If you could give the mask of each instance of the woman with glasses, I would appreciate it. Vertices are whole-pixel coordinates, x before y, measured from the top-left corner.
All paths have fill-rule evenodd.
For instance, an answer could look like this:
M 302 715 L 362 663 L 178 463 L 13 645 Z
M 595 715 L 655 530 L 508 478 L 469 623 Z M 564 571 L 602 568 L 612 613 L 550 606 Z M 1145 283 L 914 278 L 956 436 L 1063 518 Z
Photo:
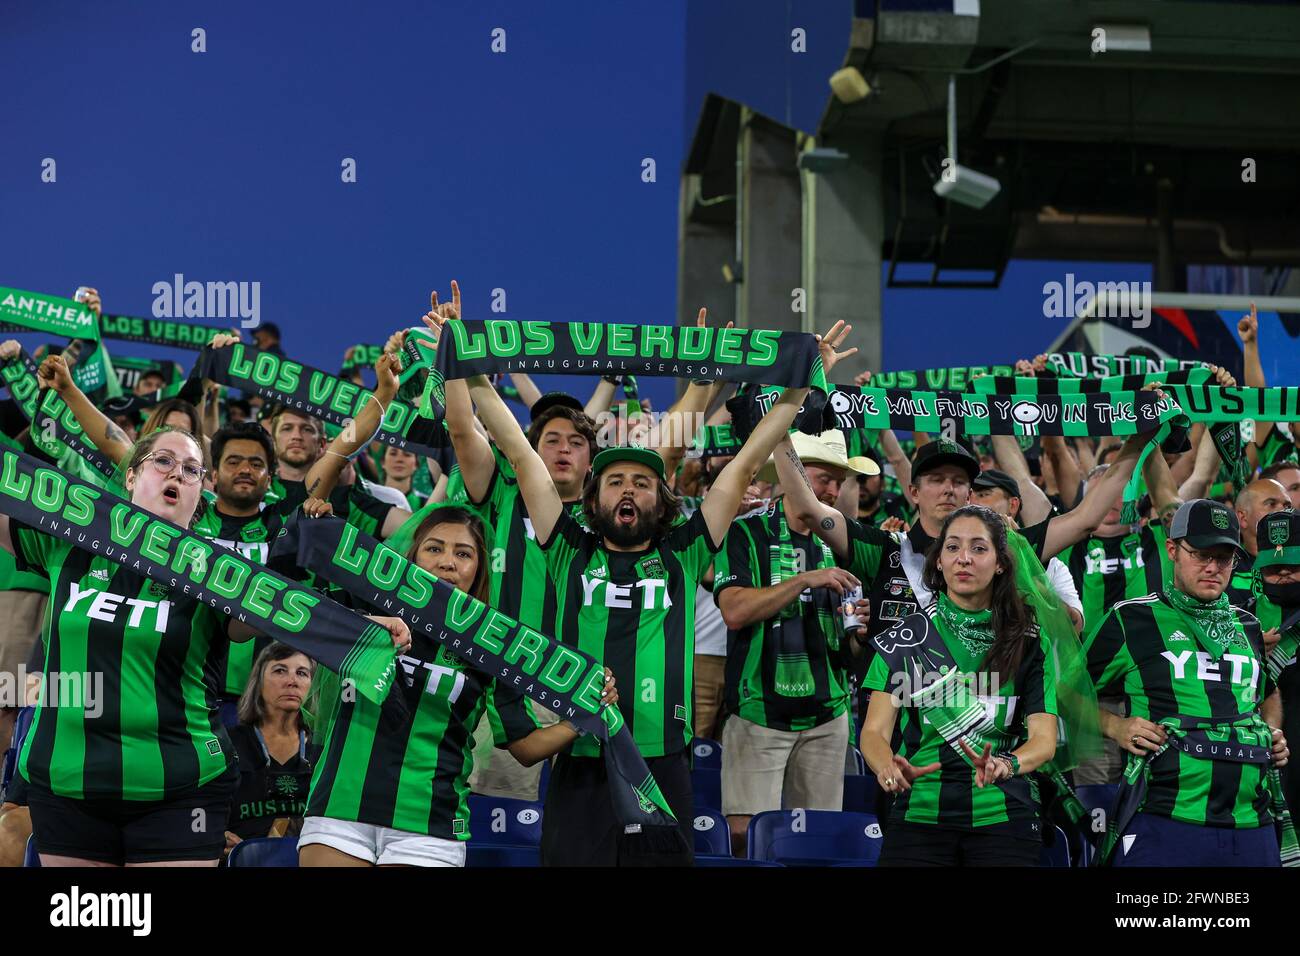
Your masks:
M 1237 513 L 1220 503 L 1201 498 L 1183 504 L 1173 516 L 1166 547 L 1173 571 L 1163 590 L 1117 604 L 1086 643 L 1089 671 L 1100 695 L 1111 687 L 1128 698 L 1130 718 L 1101 711 L 1101 729 L 1127 753 L 1127 765 L 1103 854 L 1116 866 L 1278 866 L 1280 862 L 1278 824 L 1283 803 L 1279 784 L 1269 770 L 1286 764 L 1288 753 L 1281 729 L 1281 703 L 1272 677 L 1265 668 L 1265 649 L 1259 619 L 1229 602 L 1225 590 L 1242 552 Z
M 49 577 L 50 599 L 44 624 L 46 692 L 20 756 L 21 772 L 27 781 L 34 836 L 44 866 L 215 866 L 223 851 L 230 798 L 237 781 L 232 743 L 216 716 L 216 676 L 229 641 L 247 641 L 252 629 L 178 589 L 154 581 L 107 553 L 83 550 L 62 535 L 50 536 L 0 514 L 0 545 L 15 555 L 17 567 Z M 137 443 L 126 460 L 123 484 L 133 506 L 189 529 L 200 503 L 204 468 L 199 442 L 187 432 L 161 428 Z M 400 646 L 409 646 L 409 629 L 397 619 L 377 618 Z M 115 533 L 130 534 L 129 515 Z

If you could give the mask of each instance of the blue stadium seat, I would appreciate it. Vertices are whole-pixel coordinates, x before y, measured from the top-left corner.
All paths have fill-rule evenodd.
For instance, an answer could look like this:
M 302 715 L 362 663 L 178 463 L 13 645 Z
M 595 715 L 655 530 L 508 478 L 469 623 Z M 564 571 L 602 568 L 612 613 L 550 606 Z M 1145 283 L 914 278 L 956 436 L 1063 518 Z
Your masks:
M 1040 854 L 1040 866 L 1047 867 L 1068 867 L 1072 866 L 1068 837 L 1060 827 L 1053 827 L 1052 840 L 1051 845 L 1044 845 Z
M 11 742 L 4 755 L 3 770 L 0 774 L 0 792 L 7 792 L 17 768 L 18 757 L 27 733 L 34 719 L 35 707 L 23 707 L 18 712 L 15 721 Z
M 24 858 L 22 866 L 26 868 L 39 868 L 41 865 L 39 856 L 34 839 L 34 835 L 30 835 L 28 839 L 25 850 Z
M 760 813 L 751 818 L 748 831 L 748 858 L 782 863 L 788 866 L 816 866 L 855 861 L 874 864 L 879 856 L 882 839 L 881 829 L 875 814 L 795 809 Z
M 534 846 L 482 845 L 471 843 L 467 848 L 466 867 L 536 867 L 540 865 L 538 848 Z
M 296 868 L 298 864 L 297 837 L 283 837 L 281 838 L 257 838 L 242 841 L 233 848 L 228 858 L 228 867 L 255 867 Z
M 696 769 L 691 772 L 692 785 L 694 800 L 694 805 L 698 813 L 702 809 L 721 810 L 721 770 L 709 769 Z
M 721 744 L 714 740 L 696 737 L 691 742 L 692 769 L 713 769 L 721 771 L 722 767 L 722 751 Z
M 1091 837 L 1098 840 L 1105 832 L 1110 821 L 1110 814 L 1119 791 L 1119 784 L 1097 784 L 1075 787 L 1076 796 L 1088 811 L 1089 816 L 1080 821 L 1080 825 L 1087 828 Z M 1090 862 L 1093 852 L 1093 845 L 1085 840 L 1082 863 L 1086 865 Z
M 868 813 L 875 813 L 878 805 L 877 800 L 880 792 L 876 776 L 870 775 L 846 775 L 844 779 L 844 785 L 842 809 L 849 812 Z
M 860 751 L 857 747 L 853 747 L 850 751 L 853 757 L 854 763 L 857 769 L 857 774 L 870 776 L 865 760 Z
M 695 858 L 695 867 L 770 867 L 781 868 L 781 864 L 772 862 L 727 856 L 701 855 L 697 854 Z
M 696 811 L 693 823 L 694 837 L 694 849 L 696 854 L 731 856 L 729 828 L 725 818 L 719 813 L 713 810 L 702 809 Z
M 549 782 L 552 761 L 549 759 L 542 761 L 539 780 L 538 795 L 537 800 L 544 804 Z
M 471 795 L 469 799 L 471 841 L 476 845 L 540 846 L 541 840 L 543 804 L 539 803 L 509 798 Z

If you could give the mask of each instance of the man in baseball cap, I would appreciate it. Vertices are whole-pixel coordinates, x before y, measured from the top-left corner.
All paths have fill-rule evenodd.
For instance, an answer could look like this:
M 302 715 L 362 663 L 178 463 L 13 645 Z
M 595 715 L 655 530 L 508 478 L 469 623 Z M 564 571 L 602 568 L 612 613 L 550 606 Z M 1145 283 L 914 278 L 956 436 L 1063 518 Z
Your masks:
M 1279 685 L 1283 712 L 1283 733 L 1291 740 L 1300 734 L 1300 668 L 1295 667 L 1300 649 L 1300 513 L 1287 510 L 1268 514 L 1257 523 L 1258 552 L 1253 573 L 1257 579 L 1254 611 L 1261 624 L 1265 644 L 1270 650 L 1267 660 L 1268 674 Z M 1288 806 L 1300 806 L 1300 770 L 1289 765 L 1282 769 L 1282 780 Z
M 1237 517 L 1229 506 L 1205 498 L 1180 505 L 1172 520 L 1166 547 L 1173 570 L 1162 591 L 1116 604 L 1085 645 L 1087 667 L 1099 693 L 1121 687 L 1135 716 L 1126 718 L 1102 709 L 1099 717 L 1103 732 L 1129 753 L 1129 770 L 1139 763 L 1142 774 L 1126 773 L 1116 805 L 1115 832 L 1120 838 L 1103 845 L 1103 853 L 1116 866 L 1279 866 L 1279 841 L 1273 825 L 1277 810 L 1267 776 L 1270 767 L 1284 765 L 1289 755 L 1281 728 L 1281 700 L 1264 669 L 1265 651 L 1260 623 L 1254 615 L 1230 604 L 1225 591 L 1234 566 L 1243 554 Z

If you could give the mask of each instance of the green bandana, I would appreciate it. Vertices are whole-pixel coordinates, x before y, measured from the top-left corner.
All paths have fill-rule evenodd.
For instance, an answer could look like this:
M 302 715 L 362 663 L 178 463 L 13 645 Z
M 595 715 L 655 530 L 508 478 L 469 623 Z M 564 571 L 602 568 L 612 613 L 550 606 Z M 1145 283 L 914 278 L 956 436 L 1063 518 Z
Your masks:
M 1163 593 L 1169 604 L 1182 614 L 1204 638 L 1205 648 L 1216 661 L 1231 647 L 1245 647 L 1245 639 L 1236 623 L 1236 618 L 1225 591 L 1213 602 L 1202 602 L 1168 584 Z
M 956 638 L 972 656 L 977 663 L 982 663 L 994 641 L 994 635 L 991 624 L 991 610 L 969 611 L 961 608 L 951 601 L 946 593 L 940 592 L 938 596 L 937 617 L 941 631 L 946 636 Z

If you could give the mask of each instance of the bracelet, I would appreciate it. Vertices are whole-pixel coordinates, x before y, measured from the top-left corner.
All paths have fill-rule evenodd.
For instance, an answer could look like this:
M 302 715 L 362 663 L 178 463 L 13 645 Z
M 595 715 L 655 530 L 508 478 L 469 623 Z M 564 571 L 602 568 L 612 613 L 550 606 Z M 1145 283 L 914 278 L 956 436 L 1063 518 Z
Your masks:
M 352 457 L 335 452 L 328 448 L 324 449 L 324 454 L 332 455 L 340 458 L 346 461 L 351 461 Z
M 370 393 L 370 397 L 375 403 L 380 405 L 381 411 L 381 427 L 383 421 L 387 416 L 388 409 L 384 405 L 378 398 L 374 392 Z
M 1020 763 L 1018 758 L 1014 753 L 1009 752 L 997 755 L 1001 759 L 1007 761 L 1011 768 L 1011 776 L 1014 777 L 1020 775 Z

